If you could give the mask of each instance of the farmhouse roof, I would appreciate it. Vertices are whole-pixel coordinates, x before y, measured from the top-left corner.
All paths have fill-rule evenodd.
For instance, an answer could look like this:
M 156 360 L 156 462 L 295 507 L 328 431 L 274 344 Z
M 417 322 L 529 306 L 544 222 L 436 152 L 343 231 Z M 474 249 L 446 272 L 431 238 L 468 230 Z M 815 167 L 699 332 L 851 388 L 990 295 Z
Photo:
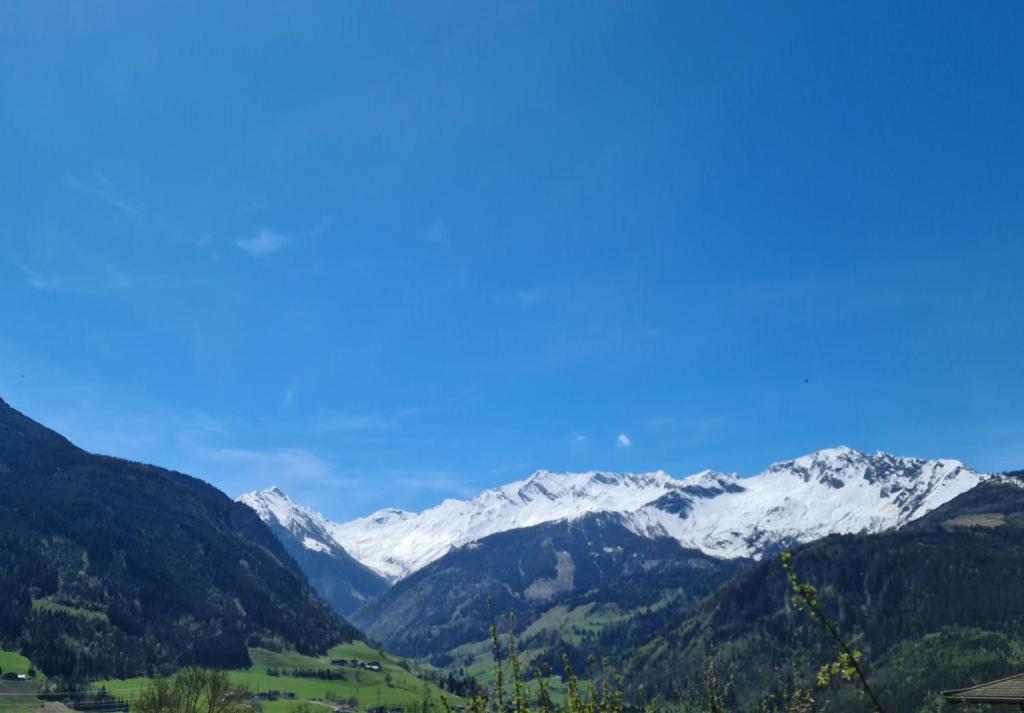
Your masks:
M 952 703 L 972 703 L 1011 704 L 1024 705 L 1024 673 L 1013 676 L 965 688 L 944 691 L 942 695 L 948 701 Z

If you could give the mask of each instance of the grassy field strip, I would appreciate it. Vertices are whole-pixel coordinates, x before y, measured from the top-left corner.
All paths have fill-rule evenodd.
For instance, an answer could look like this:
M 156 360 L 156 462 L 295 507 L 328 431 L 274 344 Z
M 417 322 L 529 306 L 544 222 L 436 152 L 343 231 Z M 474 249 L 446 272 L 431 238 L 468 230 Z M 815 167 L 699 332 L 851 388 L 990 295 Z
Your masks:
M 32 606 L 34 610 L 55 612 L 75 616 L 95 619 L 109 623 L 108 617 L 105 613 L 73 607 L 58 603 L 49 598 L 42 598 L 40 599 L 33 599 Z
M 0 670 L 4 673 L 28 673 L 32 666 L 30 661 L 18 652 L 5 650 L 0 649 Z M 45 681 L 45 677 L 41 674 L 36 674 L 39 680 Z
M 0 713 L 22 713 L 39 709 L 40 702 L 35 696 L 46 677 L 38 674 L 36 679 L 31 681 L 12 681 L 0 680 Z M 18 673 L 27 674 L 32 666 L 29 660 L 16 651 L 0 650 L 0 670 L 4 673 Z
M 404 661 L 381 652 L 362 642 L 354 642 L 333 647 L 324 657 L 306 656 L 293 651 L 275 652 L 264 649 L 251 649 L 250 654 L 254 663 L 250 669 L 231 672 L 232 680 L 246 684 L 254 692 L 264 693 L 272 690 L 294 693 L 296 700 L 261 701 L 261 707 L 265 713 L 289 713 L 307 699 L 356 700 L 360 708 L 377 706 L 402 707 L 420 703 L 424 696 L 424 683 L 403 665 Z M 151 682 L 148 678 L 98 680 L 93 685 L 94 689 L 104 687 L 113 694 L 129 698 Z M 287 673 L 296 669 L 325 669 L 345 672 L 345 680 L 327 680 L 295 676 Z M 357 660 L 363 662 L 379 662 L 382 670 L 377 672 L 330 665 L 331 659 Z M 440 689 L 432 684 L 427 684 L 427 696 L 438 706 Z M 279 670 L 283 675 L 269 675 L 267 670 Z M 461 702 L 457 697 L 449 696 L 450 701 Z

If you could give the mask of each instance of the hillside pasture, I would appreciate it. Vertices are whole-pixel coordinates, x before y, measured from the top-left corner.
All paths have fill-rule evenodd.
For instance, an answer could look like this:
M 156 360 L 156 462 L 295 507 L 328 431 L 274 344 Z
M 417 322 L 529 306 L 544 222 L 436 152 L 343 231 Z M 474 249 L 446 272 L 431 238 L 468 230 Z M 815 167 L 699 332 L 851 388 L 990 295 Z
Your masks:
M 421 705 L 425 696 L 435 709 L 440 707 L 440 689 L 432 683 L 426 683 L 415 675 L 413 666 L 403 659 L 386 654 L 360 641 L 334 646 L 324 657 L 307 656 L 294 651 L 277 652 L 259 648 L 249 650 L 254 664 L 248 669 L 231 671 L 230 675 L 235 682 L 247 685 L 253 693 L 286 692 L 295 694 L 295 699 L 262 700 L 260 704 L 264 713 L 290 713 L 305 701 L 312 700 L 357 701 L 360 708 L 383 706 L 391 708 L 408 708 Z M 93 689 L 104 687 L 113 694 L 128 698 L 136 696 L 153 679 L 133 678 L 124 680 L 112 679 L 93 682 Z M 331 664 L 332 658 L 366 663 L 377 662 L 382 667 L 379 672 Z M 327 669 L 339 677 L 333 680 L 293 675 L 295 670 L 318 670 Z M 462 703 L 461 699 L 449 694 L 449 700 Z

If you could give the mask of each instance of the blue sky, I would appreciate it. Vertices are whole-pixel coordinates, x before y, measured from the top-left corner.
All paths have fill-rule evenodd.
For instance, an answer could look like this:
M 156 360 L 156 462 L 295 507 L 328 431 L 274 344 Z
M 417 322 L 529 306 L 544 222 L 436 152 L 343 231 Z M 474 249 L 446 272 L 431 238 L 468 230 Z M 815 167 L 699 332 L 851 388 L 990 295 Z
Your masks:
M 532 469 L 664 469 L 679 476 L 707 467 L 753 475 L 771 462 L 833 445 L 963 460 L 982 469 L 1024 468 L 1024 289 L 1024 51 L 1020 3 L 821 3 L 799 3 L 264 3 L 20 3 L 0 9 L 0 191 L 0 396 L 90 449 L 187 470 L 235 494 L 276 483 L 336 519 L 388 506 L 418 508 L 527 475 Z

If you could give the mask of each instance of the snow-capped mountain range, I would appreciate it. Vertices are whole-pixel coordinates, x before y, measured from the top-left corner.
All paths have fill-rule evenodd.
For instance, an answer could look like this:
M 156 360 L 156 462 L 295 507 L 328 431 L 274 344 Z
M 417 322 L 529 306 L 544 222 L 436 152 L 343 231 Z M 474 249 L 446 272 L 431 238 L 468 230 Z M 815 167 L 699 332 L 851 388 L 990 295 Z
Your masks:
M 837 447 L 773 465 L 761 474 L 746 478 L 707 470 L 678 480 L 661 471 L 640 474 L 603 472 L 553 473 L 542 469 L 524 480 L 487 490 L 470 500 L 449 499 L 418 514 L 389 508 L 346 523 L 333 523 L 295 502 L 277 488 L 244 494 L 240 500 L 254 508 L 266 522 L 276 524 L 301 538 L 306 549 L 325 552 L 340 548 L 367 567 L 394 582 L 445 555 L 451 549 L 496 533 L 599 513 L 616 513 L 631 531 L 647 537 L 669 536 L 686 546 L 720 558 L 758 557 L 779 547 L 813 540 L 834 533 L 876 532 L 908 523 L 990 477 L 953 460 L 925 460 Z

